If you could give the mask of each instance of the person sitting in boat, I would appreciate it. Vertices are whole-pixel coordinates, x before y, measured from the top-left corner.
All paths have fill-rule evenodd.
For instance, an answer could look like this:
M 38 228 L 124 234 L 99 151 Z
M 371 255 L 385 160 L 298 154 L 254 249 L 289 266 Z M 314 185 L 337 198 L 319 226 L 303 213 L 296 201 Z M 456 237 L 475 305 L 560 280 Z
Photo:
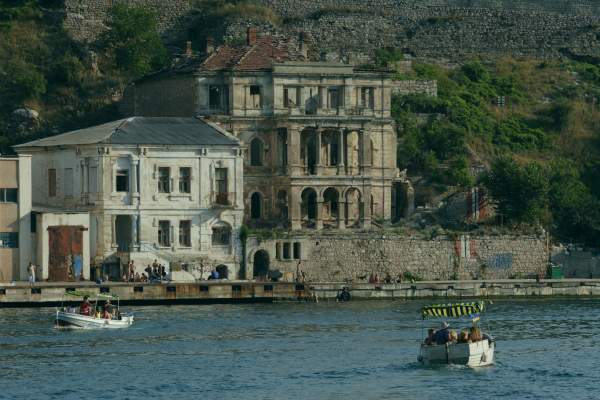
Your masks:
M 109 299 L 107 299 L 104 305 L 104 309 L 103 311 L 102 318 L 107 319 L 112 319 L 113 315 L 112 314 L 112 304 L 111 304 Z
M 91 305 L 89 301 L 89 296 L 85 295 L 87 296 L 84 296 L 83 301 L 80 306 L 80 314 L 83 315 L 90 316 Z
M 468 343 L 469 341 L 469 334 L 467 330 L 462 330 L 458 338 L 458 343 Z
M 443 322 L 441 325 L 440 329 L 436 331 L 434 336 L 435 340 L 435 343 L 439 345 L 444 345 L 450 341 L 450 338 L 449 325 L 447 322 Z
M 472 342 L 477 342 L 482 340 L 481 333 L 479 329 L 475 326 L 472 327 L 470 329 L 469 335 L 471 343 Z
M 435 331 L 433 328 L 429 328 L 428 331 L 428 335 L 424 342 L 427 345 L 431 345 L 435 344 Z
M 457 343 L 458 341 L 458 335 L 456 331 L 455 330 L 451 330 L 450 333 L 450 342 L 453 343 Z

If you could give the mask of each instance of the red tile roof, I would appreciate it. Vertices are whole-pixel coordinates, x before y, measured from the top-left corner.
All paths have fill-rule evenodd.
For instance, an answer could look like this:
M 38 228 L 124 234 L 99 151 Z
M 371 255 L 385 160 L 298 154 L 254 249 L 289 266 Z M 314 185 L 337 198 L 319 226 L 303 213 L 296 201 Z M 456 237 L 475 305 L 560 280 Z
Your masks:
M 251 45 L 243 45 L 239 46 L 225 45 L 220 46 L 199 65 L 199 71 L 232 70 L 262 70 L 271 69 L 273 63 L 288 61 L 305 61 L 306 59 L 297 48 L 297 44 L 291 40 L 279 37 L 266 36 L 258 38 L 255 44 Z

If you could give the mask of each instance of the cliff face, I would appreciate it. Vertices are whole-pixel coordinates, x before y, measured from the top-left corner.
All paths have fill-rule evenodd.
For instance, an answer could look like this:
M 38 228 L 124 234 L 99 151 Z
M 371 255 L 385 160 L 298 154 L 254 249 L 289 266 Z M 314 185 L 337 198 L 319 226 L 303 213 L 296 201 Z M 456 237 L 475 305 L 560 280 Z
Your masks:
M 317 51 L 328 53 L 370 53 L 375 49 L 383 47 L 396 47 L 420 57 L 442 57 L 454 60 L 464 59 L 474 55 L 482 56 L 508 54 L 518 57 L 556 58 L 561 56 L 600 57 L 600 3 L 586 0 L 372 0 L 256 0 L 276 11 L 282 18 L 277 26 L 267 22 L 259 25 L 261 30 L 294 34 L 305 32 L 309 34 Z M 104 28 L 104 22 L 113 0 L 65 0 L 65 28 L 77 39 L 83 41 L 93 40 Z M 193 8 L 193 0 L 177 0 L 166 2 L 155 0 L 126 0 L 131 4 L 138 4 L 156 10 L 160 26 L 168 40 L 181 43 L 185 38 L 190 14 Z M 231 39 L 241 36 L 249 23 L 243 15 L 229 22 L 225 37 Z

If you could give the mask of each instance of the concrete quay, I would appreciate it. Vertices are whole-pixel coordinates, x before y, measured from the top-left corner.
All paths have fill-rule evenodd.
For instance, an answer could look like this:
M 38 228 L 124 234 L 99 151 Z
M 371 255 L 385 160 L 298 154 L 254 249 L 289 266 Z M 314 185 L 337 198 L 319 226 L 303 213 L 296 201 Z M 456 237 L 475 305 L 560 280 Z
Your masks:
M 309 300 L 333 301 L 344 286 L 348 286 L 353 300 L 439 298 L 441 302 L 445 298 L 472 298 L 523 297 L 578 296 L 583 297 L 600 296 L 600 279 L 585 279 L 537 280 L 524 280 L 448 281 L 425 281 L 389 284 L 379 283 L 359 283 L 349 284 L 338 282 L 313 283 L 234 281 L 205 281 L 193 283 L 131 283 L 109 282 L 101 284 L 86 282 L 38 283 L 31 287 L 26 281 L 13 284 L 0 284 L 0 307 L 32 307 L 55 306 L 65 303 L 79 303 L 79 299 L 65 295 L 66 291 L 76 290 L 88 293 L 92 296 L 102 293 L 118 296 L 122 305 L 182 304 L 266 302 Z

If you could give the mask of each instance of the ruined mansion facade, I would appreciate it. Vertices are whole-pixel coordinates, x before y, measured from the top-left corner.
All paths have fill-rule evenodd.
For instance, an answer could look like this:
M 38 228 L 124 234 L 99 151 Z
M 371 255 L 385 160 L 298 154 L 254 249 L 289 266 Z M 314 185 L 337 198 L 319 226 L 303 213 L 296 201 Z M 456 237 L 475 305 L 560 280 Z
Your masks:
M 210 120 L 240 139 L 244 148 L 244 200 L 246 224 L 255 227 L 278 227 L 290 229 L 369 228 L 373 220 L 394 220 L 410 209 L 411 185 L 400 176 L 396 164 L 396 134 L 391 112 L 391 97 L 395 84 L 390 71 L 362 70 L 348 64 L 309 61 L 304 43 L 271 36 L 258 37 L 254 30 L 249 28 L 245 45 L 224 45 L 214 49 L 209 40 L 204 55 L 197 57 L 189 53 L 171 70 L 142 79 L 125 91 L 122 110 L 126 115 L 176 117 L 199 116 Z

